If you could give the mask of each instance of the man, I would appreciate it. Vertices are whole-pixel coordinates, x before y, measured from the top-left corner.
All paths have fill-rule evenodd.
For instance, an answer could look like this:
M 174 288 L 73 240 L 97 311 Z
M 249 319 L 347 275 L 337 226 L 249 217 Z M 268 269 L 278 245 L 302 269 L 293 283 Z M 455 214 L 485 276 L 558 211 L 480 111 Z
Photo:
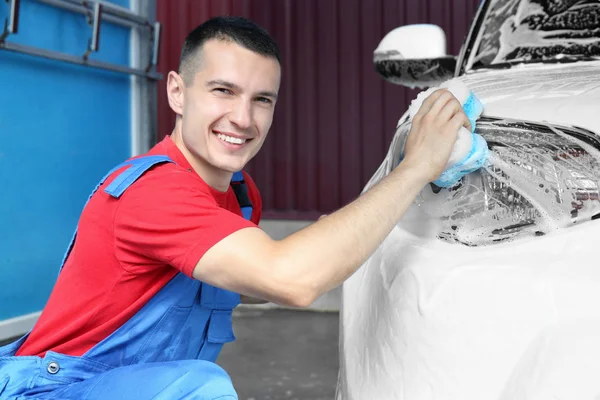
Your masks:
M 271 125 L 280 84 L 281 68 L 278 46 L 266 32 L 248 20 L 228 17 L 211 19 L 191 32 L 183 46 L 179 71 L 167 74 L 168 103 L 177 116 L 173 132 L 143 157 L 137 157 L 111 171 L 92 195 L 82 213 L 75 242 L 65 256 L 63 267 L 46 307 L 32 332 L 0 352 L 0 389 L 0 398 L 121 399 L 179 398 L 226 399 L 238 398 L 227 374 L 214 362 L 223 344 L 235 339 L 231 330 L 231 310 L 241 301 L 269 301 L 286 306 L 307 307 L 320 295 L 342 283 L 367 259 L 400 219 L 423 186 L 439 177 L 448 159 L 460 126 L 470 124 L 457 100 L 447 91 L 438 91 L 427 99 L 414 119 L 403 162 L 379 184 L 348 205 L 283 240 L 274 241 L 258 227 L 261 204 L 257 188 L 248 174 L 238 173 L 261 148 Z

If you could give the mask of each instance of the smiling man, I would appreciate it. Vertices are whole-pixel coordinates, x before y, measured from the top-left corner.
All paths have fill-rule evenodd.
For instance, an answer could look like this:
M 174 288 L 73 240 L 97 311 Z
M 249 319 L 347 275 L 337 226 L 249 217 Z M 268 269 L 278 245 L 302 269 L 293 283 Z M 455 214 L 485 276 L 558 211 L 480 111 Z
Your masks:
M 13 344 L 0 349 L 0 394 L 5 398 L 34 399 L 237 399 L 236 393 L 226 372 L 214 363 L 224 343 L 234 340 L 231 324 L 232 309 L 243 301 L 270 301 L 287 306 L 304 307 L 351 276 L 390 232 L 425 184 L 436 179 L 444 169 L 461 125 L 470 126 L 459 102 L 448 92 L 441 90 L 428 97 L 415 117 L 402 163 L 380 183 L 348 205 L 283 240 L 275 242 L 258 227 L 261 213 L 261 198 L 251 177 L 241 170 L 262 147 L 271 125 L 281 78 L 281 63 L 277 44 L 264 30 L 244 18 L 225 17 L 212 19 L 192 31 L 184 43 L 178 72 L 169 72 L 167 86 L 169 105 L 177 116 L 173 132 L 144 155 L 128 160 L 108 173 L 91 196 L 81 216 L 76 236 L 66 255 L 58 280 L 38 322 L 31 332 Z

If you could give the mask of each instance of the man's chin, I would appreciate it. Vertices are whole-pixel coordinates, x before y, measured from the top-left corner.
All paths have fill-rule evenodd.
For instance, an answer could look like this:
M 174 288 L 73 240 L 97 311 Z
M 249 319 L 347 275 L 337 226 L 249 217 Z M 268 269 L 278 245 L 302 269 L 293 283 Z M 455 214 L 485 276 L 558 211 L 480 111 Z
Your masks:
M 220 170 L 226 172 L 230 173 L 234 173 L 243 170 L 247 163 L 240 160 L 236 160 L 235 162 L 222 162 L 215 165 L 214 166 Z
M 218 153 L 213 153 L 210 159 L 210 164 L 215 168 L 222 171 L 230 173 L 234 173 L 239 171 L 245 168 L 250 160 L 253 158 L 253 154 L 246 152 L 240 152 L 236 154 Z

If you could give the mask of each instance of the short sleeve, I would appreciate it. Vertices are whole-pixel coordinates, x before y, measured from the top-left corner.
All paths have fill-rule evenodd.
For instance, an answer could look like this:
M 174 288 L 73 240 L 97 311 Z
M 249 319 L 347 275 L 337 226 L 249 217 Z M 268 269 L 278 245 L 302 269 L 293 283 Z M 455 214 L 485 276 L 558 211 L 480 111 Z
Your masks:
M 124 268 L 132 272 L 144 272 L 157 266 L 167 264 L 172 266 L 191 277 L 196 264 L 211 247 L 229 235 L 243 228 L 256 227 L 256 224 L 226 209 L 220 207 L 210 193 L 199 187 L 199 180 L 195 175 L 179 170 L 174 169 L 169 171 L 145 176 L 125 191 L 120 199 L 114 222 L 115 252 Z

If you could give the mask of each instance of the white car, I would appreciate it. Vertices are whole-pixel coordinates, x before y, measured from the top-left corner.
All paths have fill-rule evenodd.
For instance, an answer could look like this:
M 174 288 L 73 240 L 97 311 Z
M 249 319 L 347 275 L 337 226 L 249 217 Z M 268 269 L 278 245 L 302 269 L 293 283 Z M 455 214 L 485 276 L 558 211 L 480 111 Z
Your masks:
M 439 27 L 424 25 L 400 27 L 386 35 L 374 53 L 377 71 L 390 82 L 421 88 L 435 86 L 450 78 L 461 79 L 485 105 L 475 131 L 487 140 L 490 155 L 485 167 L 464 177 L 455 187 L 444 189 L 429 184 L 381 246 L 343 286 L 340 320 L 340 367 L 337 398 L 347 400 L 379 399 L 434 400 L 600 400 L 600 250 L 600 199 L 600 1 L 572 0 L 483 0 L 458 57 L 445 56 L 445 38 Z M 364 190 L 372 186 L 399 164 L 410 123 L 408 112 L 400 119 L 387 156 Z

